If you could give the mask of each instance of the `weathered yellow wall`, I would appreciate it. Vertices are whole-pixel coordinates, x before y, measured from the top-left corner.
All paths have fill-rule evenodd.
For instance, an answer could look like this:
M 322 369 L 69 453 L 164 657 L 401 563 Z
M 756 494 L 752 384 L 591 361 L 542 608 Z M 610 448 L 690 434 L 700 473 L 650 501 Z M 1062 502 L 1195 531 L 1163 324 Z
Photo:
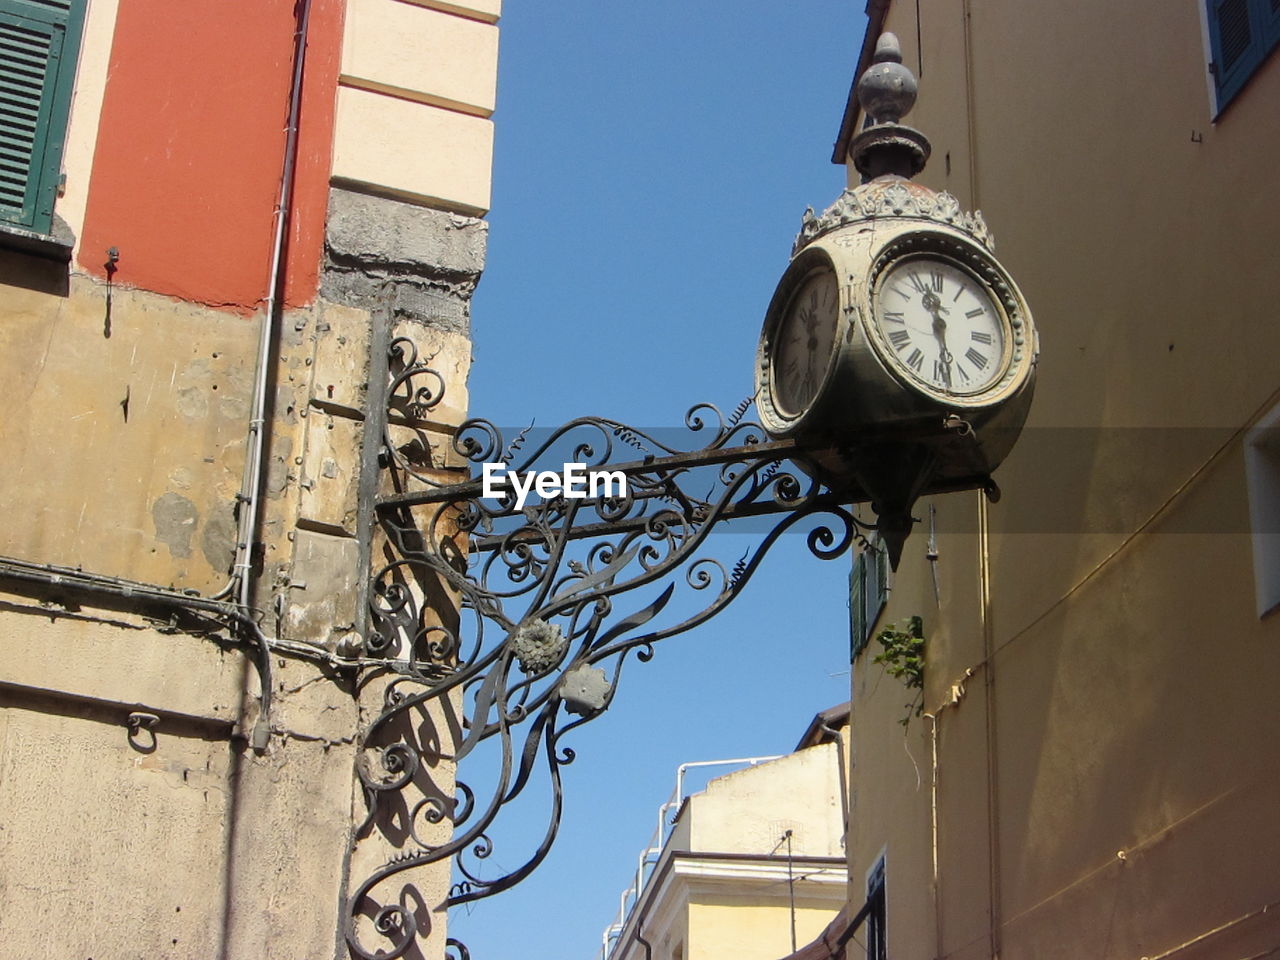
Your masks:
M 791 951 L 791 909 L 785 898 L 765 903 L 758 896 L 750 898 L 704 894 L 689 903 L 689 932 L 685 950 L 686 960 L 717 960 L 724 957 L 771 958 L 786 957 Z M 795 908 L 796 945 L 802 946 L 820 935 L 833 916 L 832 902 L 797 897 Z
M 0 478 L 0 498 L 11 516 L 0 534 L 0 554 L 85 568 L 93 571 L 212 592 L 227 582 L 236 537 L 232 511 L 242 469 L 252 380 L 255 324 L 235 316 L 129 289 L 111 290 L 86 278 L 74 277 L 67 297 L 8 287 L 0 342 L 10 399 L 0 440 L 0 456 L 9 467 Z
M 680 834 L 681 849 L 730 853 L 760 853 L 774 849 L 785 830 L 792 830 L 791 851 L 796 856 L 841 856 L 841 816 L 836 745 L 831 743 L 811 747 L 756 767 L 751 767 L 713 779 L 705 791 L 691 799 L 679 822 L 688 831 Z
M 354 774 L 356 738 L 383 706 L 384 677 L 369 669 L 357 691 L 354 675 L 317 663 L 360 622 L 359 585 L 367 575 L 355 537 L 359 470 L 372 319 L 367 311 L 324 303 L 285 315 L 275 376 L 262 535 L 267 547 L 259 594 L 267 633 L 314 649 L 309 659 L 283 648 L 271 656 L 274 696 L 265 751 L 249 749 L 261 702 L 255 650 L 220 622 L 54 586 L 29 585 L 0 597 L 0 803 L 8 813 L 0 839 L 0 888 L 5 891 L 3 958 L 30 953 L 124 955 L 139 948 L 171 956 L 327 956 L 332 952 L 344 895 L 404 845 L 391 809 L 351 854 L 351 833 L 367 809 Z M 139 291 L 113 290 L 110 338 L 100 329 L 105 288 L 73 275 L 69 298 L 12 290 L 11 359 L 23 417 L 8 424 L 0 440 L 16 469 L 1 483 L 13 514 L 0 555 L 213 592 L 225 582 L 236 530 L 228 523 L 219 571 L 208 560 L 206 513 L 232 507 L 239 483 L 248 413 L 247 352 L 256 346 L 255 323 Z M 470 342 L 462 335 L 402 321 L 395 332 L 411 337 L 451 384 L 450 402 L 435 413 L 452 423 L 465 411 Z M 452 795 L 451 705 L 414 721 L 432 734 L 420 784 L 406 796 Z M 448 866 L 416 870 L 397 879 L 417 889 L 426 956 L 442 956 Z M 185 526 L 147 528 L 156 502 L 178 489 L 191 507 Z M 16 909 L 22 890 L 41 891 L 63 922 L 50 925 L 46 911 Z M 127 717 L 137 710 L 159 717 L 155 732 L 130 733 Z M 120 384 L 131 385 L 128 419 L 114 398 Z M 86 417 L 39 417 L 39 410 L 80 409 Z M 444 446 L 447 427 L 434 421 L 429 436 Z M 360 940 L 375 949 L 384 941 L 364 928 Z M 428 838 L 439 844 L 450 831 L 444 822 Z M 41 307 L 54 311 L 41 329 Z
M 619 960 L 704 960 L 728 956 L 751 960 L 776 960 L 791 953 L 792 898 L 794 894 L 796 945 L 804 945 L 819 936 L 844 903 L 846 892 L 843 865 L 840 763 L 837 743 L 824 743 L 713 779 L 702 793 L 690 795 L 682 805 L 658 861 L 628 915 L 612 955 Z M 644 942 L 654 946 L 651 958 Z
M 990 509 L 990 615 L 984 630 L 976 496 L 939 497 L 941 609 L 936 608 L 921 543 L 909 543 L 886 619 L 923 613 L 929 642 L 926 709 L 938 714 L 938 843 L 940 918 L 931 909 L 929 721 L 912 721 L 907 745 L 920 769 L 920 790 L 892 721 L 902 691 L 864 656 L 855 667 L 853 877 L 861 877 L 882 845 L 889 844 L 889 945 L 893 958 L 990 957 L 994 947 L 1002 957 L 1243 957 L 1277 941 L 1276 921 L 1261 909 L 1280 900 L 1280 831 L 1269 808 L 1280 782 L 1271 700 L 1280 674 L 1277 619 L 1256 617 L 1240 432 L 1275 403 L 1280 330 L 1272 315 L 1280 290 L 1270 237 L 1280 217 L 1280 195 L 1268 188 L 1280 133 L 1271 115 L 1280 89 L 1280 58 L 1273 56 L 1216 122 L 1211 121 L 1198 4 L 1042 4 L 973 0 L 967 68 L 962 4 L 921 5 L 921 58 L 917 58 L 915 6 L 895 2 L 885 25 L 902 37 L 906 63 L 921 75 L 920 101 L 906 121 L 931 136 L 934 156 L 921 180 L 981 208 L 1036 317 L 1043 344 L 1035 404 L 1023 440 L 997 475 L 1005 497 Z M 952 685 L 964 681 L 963 696 L 947 706 Z
M 889 948 L 892 958 L 920 956 L 931 939 L 930 861 L 930 754 L 927 719 L 912 717 L 904 729 L 900 722 L 911 713 L 912 692 L 886 674 L 883 667 L 869 662 L 880 649 L 874 639 L 853 667 L 850 735 L 850 826 L 848 842 L 850 904 L 857 910 L 866 899 L 866 875 L 882 854 L 887 865 Z M 924 579 L 913 583 L 899 576 L 878 627 L 894 623 L 903 628 L 912 615 L 924 615 L 926 635 L 934 626 L 932 593 Z M 921 537 L 909 538 L 901 565 L 924 563 Z M 865 927 L 857 940 L 865 943 Z M 859 956 L 855 946 L 849 956 Z

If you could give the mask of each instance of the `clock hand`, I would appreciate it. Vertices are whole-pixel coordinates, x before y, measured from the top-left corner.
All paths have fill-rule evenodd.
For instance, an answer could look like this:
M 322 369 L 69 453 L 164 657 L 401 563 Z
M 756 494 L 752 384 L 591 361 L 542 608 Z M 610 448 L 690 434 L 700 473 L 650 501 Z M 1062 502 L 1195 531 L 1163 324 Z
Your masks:
M 953 357 L 945 345 L 945 336 L 939 333 L 939 338 L 941 345 L 940 358 L 939 362 L 942 368 L 943 379 L 945 385 L 948 390 L 952 389 L 951 368 Z
M 950 371 L 953 357 L 947 347 L 946 334 L 947 325 L 942 316 L 942 312 L 948 312 L 936 295 L 930 291 L 922 297 L 922 304 L 933 317 L 933 332 L 938 341 L 940 349 L 939 362 L 942 369 L 943 379 L 947 389 L 952 389 L 951 375 Z
M 935 292 L 929 291 L 922 296 L 922 303 L 926 310 L 932 314 L 937 318 L 940 313 L 949 313 L 949 308 L 945 307 Z
M 809 334 L 812 339 L 818 319 L 816 313 L 809 311 L 802 311 L 800 317 L 803 324 L 805 332 Z

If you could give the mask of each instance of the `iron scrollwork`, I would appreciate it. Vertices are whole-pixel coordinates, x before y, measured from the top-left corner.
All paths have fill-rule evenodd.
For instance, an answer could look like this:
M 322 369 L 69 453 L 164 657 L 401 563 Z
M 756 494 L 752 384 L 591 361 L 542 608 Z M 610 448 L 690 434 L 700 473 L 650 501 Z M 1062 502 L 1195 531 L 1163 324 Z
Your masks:
M 745 419 L 752 402 L 744 401 L 727 416 L 710 403 L 690 409 L 679 440 L 601 417 L 581 417 L 537 438 L 522 430 L 510 440 L 488 420 L 468 420 L 442 442 L 433 440 L 446 383 L 404 338 L 392 342 L 383 456 L 387 490 L 376 503 L 385 561 L 372 575 L 370 651 L 393 660 L 396 674 L 384 687 L 381 710 L 364 731 L 358 770 L 369 814 L 357 837 L 366 836 L 380 813 L 398 803 L 404 851 L 367 876 L 347 904 L 347 938 L 358 957 L 400 957 L 409 949 L 421 925 L 400 901 L 377 908 L 373 888 L 409 868 L 452 858 L 455 879 L 444 906 L 479 900 L 517 884 L 545 858 L 557 835 L 562 805 L 561 769 L 575 760 L 567 736 L 609 709 L 629 660 L 649 661 L 657 642 L 708 621 L 742 592 L 777 539 L 803 524 L 809 549 L 820 559 L 839 557 L 870 528 L 806 469 L 805 451 L 793 441 L 770 441 L 759 424 Z M 578 498 L 554 495 L 519 509 L 511 488 L 488 500 L 473 469 L 496 462 L 520 476 L 571 462 L 625 475 L 625 487 Z M 496 847 L 490 831 L 503 807 L 520 797 L 536 778 L 549 786 L 547 829 L 518 867 L 491 874 L 483 869 Z M 461 772 L 468 757 L 484 753 L 493 760 L 484 790 L 469 777 L 448 789 L 428 788 L 412 803 L 407 789 L 438 756 L 448 756 Z M 728 565 L 713 555 L 712 531 L 745 526 L 761 534 L 741 557 Z M 354 922 L 362 914 L 389 943 L 373 954 L 360 945 Z

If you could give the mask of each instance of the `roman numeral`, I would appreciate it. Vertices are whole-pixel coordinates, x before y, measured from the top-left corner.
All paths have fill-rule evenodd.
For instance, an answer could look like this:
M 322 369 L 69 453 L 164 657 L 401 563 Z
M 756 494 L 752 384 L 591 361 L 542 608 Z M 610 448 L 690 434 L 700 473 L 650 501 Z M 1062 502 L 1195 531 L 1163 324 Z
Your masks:
M 979 331 L 971 331 L 971 340 L 987 345 L 992 344 L 993 340 L 992 335 L 988 333 Z
M 909 332 L 905 330 L 894 330 L 889 332 L 889 338 L 894 348 L 900 351 L 910 343 L 911 338 Z
M 985 314 L 985 309 L 980 307 L 979 308 L 966 312 L 965 317 L 972 319 Z
M 987 357 L 975 348 L 971 347 L 965 354 L 966 358 L 980 370 L 984 370 L 989 361 Z
M 947 366 L 943 364 L 940 360 L 935 360 L 933 366 L 933 379 L 935 382 L 944 383 L 948 381 L 947 372 Z
M 943 291 L 943 272 L 936 270 L 931 272 L 931 277 L 933 290 L 940 293 Z
M 918 273 L 910 273 L 910 280 L 913 288 L 919 293 L 925 293 L 928 289 L 926 286 L 921 280 Z
M 958 288 L 956 295 L 953 298 L 953 303 L 959 300 L 960 295 L 964 292 L 965 288 L 963 285 Z
M 892 311 L 884 311 L 883 313 L 884 319 L 899 323 L 905 323 L 903 312 L 899 311 L 898 312 Z
M 923 359 L 923 353 L 918 347 L 911 352 L 907 359 L 908 365 L 918 372 L 922 369 Z
M 960 379 L 963 384 L 968 384 L 971 378 L 959 363 L 957 363 L 955 368 Z

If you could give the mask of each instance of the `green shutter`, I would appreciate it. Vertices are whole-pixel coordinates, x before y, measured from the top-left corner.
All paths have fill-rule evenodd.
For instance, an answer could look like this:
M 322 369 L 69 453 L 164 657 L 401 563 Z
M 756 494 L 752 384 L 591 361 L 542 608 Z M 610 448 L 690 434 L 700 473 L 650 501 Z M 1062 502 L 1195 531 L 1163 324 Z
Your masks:
M 851 573 L 850 590 L 851 634 L 851 661 L 868 645 L 876 622 L 887 601 L 887 580 L 888 570 L 887 553 L 878 541 L 871 544 L 856 556 Z
M 851 640 L 851 663 L 855 660 L 865 645 L 867 630 L 864 612 L 864 593 L 863 578 L 864 568 L 863 555 L 859 554 L 854 561 L 851 573 L 850 582 Z
M 888 559 L 886 549 L 877 544 L 875 551 L 875 600 L 874 609 L 877 617 L 887 601 L 887 587 Z
M 73 5 L 71 0 L 0 0 L 0 220 L 40 233 L 50 232 L 74 74 L 75 43 L 67 45 L 68 26 L 74 26 L 77 41 L 83 14 L 83 2 Z

